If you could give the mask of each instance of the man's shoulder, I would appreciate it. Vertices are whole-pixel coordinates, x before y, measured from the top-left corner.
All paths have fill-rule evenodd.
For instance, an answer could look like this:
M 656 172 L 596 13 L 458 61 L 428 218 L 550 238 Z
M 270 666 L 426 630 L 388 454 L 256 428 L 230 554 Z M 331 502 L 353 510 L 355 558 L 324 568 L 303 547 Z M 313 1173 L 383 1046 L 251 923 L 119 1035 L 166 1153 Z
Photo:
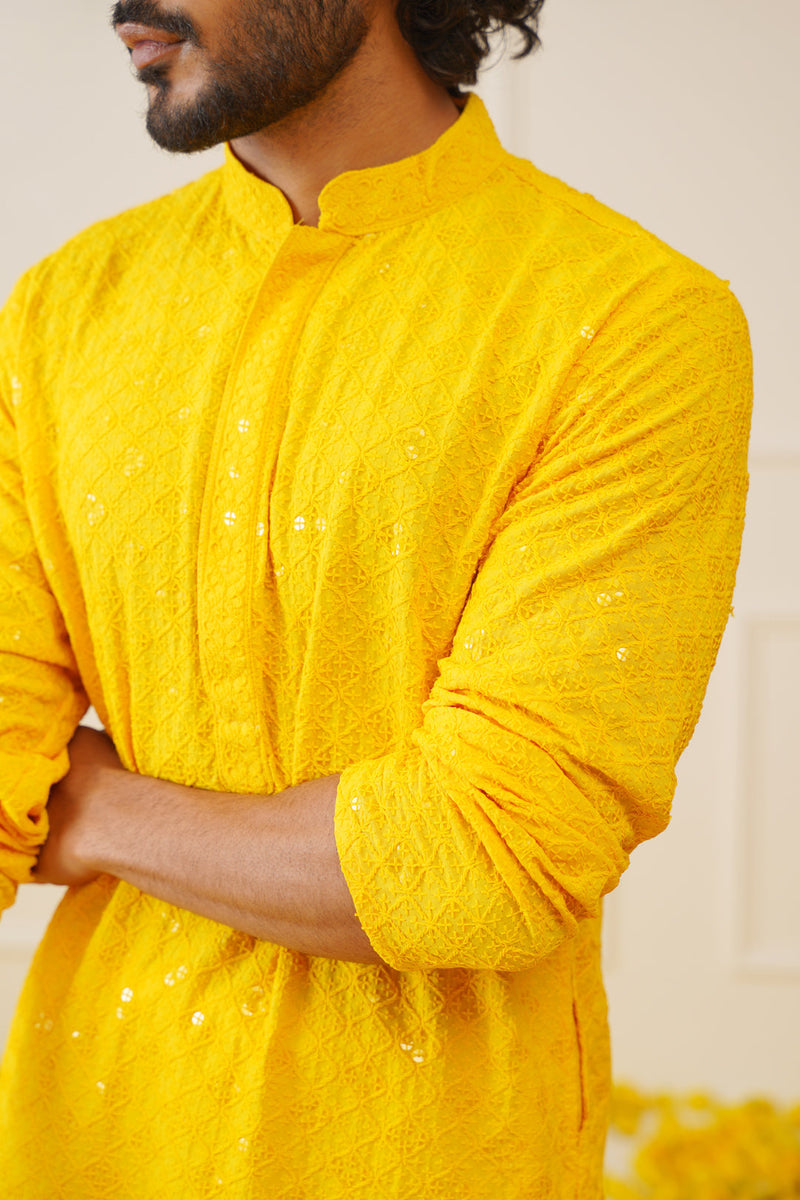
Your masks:
M 524 244 L 531 246 L 537 270 L 549 256 L 566 268 L 570 261 L 581 276 L 588 269 L 599 276 L 610 268 L 630 276 L 631 284 L 656 272 L 703 281 L 709 286 L 726 287 L 728 283 L 633 219 L 539 168 L 528 160 L 507 153 L 494 176 L 493 182 L 497 190 L 493 202 L 498 216 L 507 229 L 509 240 L 518 242 L 522 260 L 525 256 Z M 501 194 L 506 202 L 497 204 Z
M 127 262 L 146 260 L 150 248 L 157 243 L 162 246 L 179 229 L 184 230 L 188 221 L 193 221 L 219 200 L 221 171 L 218 167 L 195 180 L 166 194 L 94 223 L 69 239 L 58 249 L 40 261 L 27 273 L 29 284 L 34 289 L 56 296 L 64 289 L 79 287 L 83 290 L 90 286 L 93 278 L 104 278 L 109 282 L 109 275 L 124 270 Z

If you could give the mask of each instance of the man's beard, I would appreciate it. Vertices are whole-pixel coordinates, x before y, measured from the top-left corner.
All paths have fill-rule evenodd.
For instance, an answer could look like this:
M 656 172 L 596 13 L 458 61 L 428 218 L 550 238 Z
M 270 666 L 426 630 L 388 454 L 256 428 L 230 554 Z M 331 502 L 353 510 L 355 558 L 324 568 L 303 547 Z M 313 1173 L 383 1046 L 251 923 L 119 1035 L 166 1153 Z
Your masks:
M 145 127 L 155 142 L 167 151 L 190 153 L 254 133 L 305 107 L 320 96 L 341 71 L 351 62 L 367 36 L 368 24 L 359 0 L 241 0 L 234 25 L 230 26 L 216 58 L 206 59 L 208 78 L 191 99 L 179 101 L 171 96 L 170 63 L 155 63 L 138 71 L 138 79 L 157 88 L 149 103 Z M 162 13 L 155 0 L 119 0 L 112 11 L 112 25 L 133 21 L 182 36 L 198 48 L 201 44 L 193 22 L 178 10 Z

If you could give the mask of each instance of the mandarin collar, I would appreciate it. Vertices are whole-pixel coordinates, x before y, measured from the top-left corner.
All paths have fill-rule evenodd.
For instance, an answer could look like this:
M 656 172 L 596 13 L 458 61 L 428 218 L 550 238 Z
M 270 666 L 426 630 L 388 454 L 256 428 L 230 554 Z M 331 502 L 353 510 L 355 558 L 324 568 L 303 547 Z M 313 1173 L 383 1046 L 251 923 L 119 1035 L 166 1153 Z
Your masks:
M 433 144 L 421 153 L 386 165 L 344 172 L 328 182 L 321 192 L 319 230 L 355 236 L 411 222 L 449 204 L 479 187 L 505 154 L 483 103 L 474 93 L 469 95 L 460 116 Z M 291 209 L 281 190 L 250 172 L 226 145 L 223 172 L 226 199 L 233 217 L 246 226 L 249 234 L 271 236 L 293 224 Z

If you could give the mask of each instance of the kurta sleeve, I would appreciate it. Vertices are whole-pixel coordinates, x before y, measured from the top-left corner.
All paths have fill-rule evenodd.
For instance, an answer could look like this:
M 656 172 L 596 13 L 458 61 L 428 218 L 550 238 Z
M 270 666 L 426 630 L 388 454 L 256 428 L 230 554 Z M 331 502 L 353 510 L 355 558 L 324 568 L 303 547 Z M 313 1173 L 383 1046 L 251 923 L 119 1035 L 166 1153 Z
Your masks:
M 336 835 L 342 866 L 361 922 L 377 953 L 397 969 L 463 968 L 525 969 L 573 934 L 582 919 L 599 916 L 602 896 L 615 887 L 634 847 L 667 826 L 675 782 L 674 767 L 692 732 L 729 612 L 744 516 L 752 370 L 746 321 L 730 290 L 700 269 L 668 266 L 634 287 L 598 327 L 581 329 L 584 350 L 573 359 L 531 465 L 510 494 L 476 574 L 448 656 L 443 659 L 410 746 L 343 770 L 337 796 Z
M 27 288 L 23 280 L 0 315 L 0 911 L 12 904 L 18 883 L 28 880 L 37 852 L 47 835 L 46 802 L 50 787 L 65 774 L 69 765 L 65 746 L 87 706 L 61 614 L 51 591 L 39 556 L 26 502 L 26 478 L 20 460 L 16 419 L 26 401 L 24 373 L 20 361 Z

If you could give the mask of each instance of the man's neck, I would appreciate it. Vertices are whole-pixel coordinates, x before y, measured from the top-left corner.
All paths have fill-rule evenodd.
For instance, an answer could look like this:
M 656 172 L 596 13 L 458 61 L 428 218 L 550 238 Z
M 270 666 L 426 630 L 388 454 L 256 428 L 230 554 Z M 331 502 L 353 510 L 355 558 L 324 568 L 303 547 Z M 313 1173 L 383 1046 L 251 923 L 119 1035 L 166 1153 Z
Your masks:
M 296 221 L 315 226 L 319 219 L 318 198 L 326 183 L 343 172 L 388 164 L 418 153 L 432 145 L 458 117 L 459 111 L 449 93 L 426 75 L 390 13 L 378 15 L 359 53 L 319 100 L 276 125 L 232 142 L 235 154 L 250 171 L 281 189 L 291 206 Z

